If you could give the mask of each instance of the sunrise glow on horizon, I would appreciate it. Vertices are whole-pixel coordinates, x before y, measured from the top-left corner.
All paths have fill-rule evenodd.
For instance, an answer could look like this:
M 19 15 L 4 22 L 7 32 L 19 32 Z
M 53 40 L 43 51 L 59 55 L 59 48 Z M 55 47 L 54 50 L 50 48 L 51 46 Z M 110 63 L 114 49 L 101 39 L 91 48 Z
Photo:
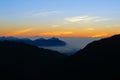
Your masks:
M 105 37 L 110 36 L 116 34 L 120 34 L 120 14 L 120 1 L 118 0 L 1 0 L 0 3 L 0 36 L 32 36 L 55 37 Z

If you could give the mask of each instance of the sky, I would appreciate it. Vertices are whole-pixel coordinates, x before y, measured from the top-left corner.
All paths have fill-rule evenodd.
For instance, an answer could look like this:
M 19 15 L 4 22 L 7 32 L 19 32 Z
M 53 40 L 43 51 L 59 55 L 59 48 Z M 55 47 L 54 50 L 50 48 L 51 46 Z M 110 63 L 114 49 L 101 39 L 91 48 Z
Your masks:
M 43 37 L 47 36 L 68 37 L 104 37 L 109 36 L 120 33 L 120 14 L 120 0 L 0 0 L 0 36 L 43 36 Z

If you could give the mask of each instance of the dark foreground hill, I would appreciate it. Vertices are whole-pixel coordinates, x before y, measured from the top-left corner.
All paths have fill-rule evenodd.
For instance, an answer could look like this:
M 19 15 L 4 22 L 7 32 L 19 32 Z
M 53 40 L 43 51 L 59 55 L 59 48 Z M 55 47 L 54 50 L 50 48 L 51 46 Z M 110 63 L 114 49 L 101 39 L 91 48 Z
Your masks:
M 96 41 L 93 42 L 87 45 L 84 49 L 79 51 L 74 55 L 69 58 L 67 62 L 67 66 L 69 66 L 68 70 L 66 71 L 74 72 L 80 74 L 84 74 L 88 75 L 92 74 L 107 75 L 120 75 L 120 35 L 117 35 L 107 38 Z
M 50 73 L 53 72 L 60 72 L 62 71 L 63 73 L 63 69 L 61 65 L 63 65 L 63 61 L 66 56 L 61 54 L 58 52 L 45 49 L 39 48 L 35 46 L 30 45 L 22 43 L 15 42 L 3 41 L 5 42 L 0 42 L 0 70 L 1 76 L 4 76 L 4 78 L 8 78 L 10 77 L 15 78 L 19 79 L 17 78 L 22 78 L 22 79 L 23 80 L 23 76 L 24 77 L 28 76 L 30 77 L 34 77 L 39 75 L 39 77 L 41 77 L 40 74 Z

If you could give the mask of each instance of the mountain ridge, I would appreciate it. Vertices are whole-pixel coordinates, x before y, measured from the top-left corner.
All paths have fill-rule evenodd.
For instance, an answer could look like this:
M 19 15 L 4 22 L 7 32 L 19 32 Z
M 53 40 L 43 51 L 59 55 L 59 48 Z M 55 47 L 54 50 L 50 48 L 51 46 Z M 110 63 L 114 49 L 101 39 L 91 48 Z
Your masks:
M 68 61 L 66 63 L 68 64 L 67 67 L 70 66 L 68 70 L 71 69 L 72 72 L 79 72 L 81 74 L 111 74 L 111 75 L 115 74 L 119 74 L 120 72 L 120 62 L 119 64 L 120 60 L 120 35 L 114 35 L 114 36 L 102 39 L 97 41 L 93 41 L 93 42 L 88 44 L 85 48 L 79 51 L 75 54 L 68 58 Z
M 32 40 L 28 38 L 24 38 L 10 37 L 6 37 L 2 36 L 4 37 L 0 37 L 0 41 L 6 41 L 4 40 L 8 41 L 21 42 L 34 45 L 37 46 L 45 47 L 52 46 L 65 46 L 66 44 L 67 43 L 59 39 L 54 37 L 47 39 L 43 38 L 39 38 L 34 40 Z

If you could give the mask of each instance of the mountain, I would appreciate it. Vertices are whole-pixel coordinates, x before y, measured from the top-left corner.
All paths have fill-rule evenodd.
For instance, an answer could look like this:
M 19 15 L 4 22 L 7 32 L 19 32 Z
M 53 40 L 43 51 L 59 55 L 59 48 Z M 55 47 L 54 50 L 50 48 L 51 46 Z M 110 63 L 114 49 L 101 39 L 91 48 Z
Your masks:
M 68 56 L 63 55 L 58 52 L 45 49 L 39 48 L 35 46 L 28 44 L 19 42 L 5 41 L 0 42 L 0 72 L 4 78 L 6 77 L 19 78 L 19 80 L 23 79 L 26 77 L 30 79 L 28 80 L 37 80 L 34 78 L 43 79 L 40 77 L 44 77 L 44 79 L 48 77 L 48 75 L 55 77 L 56 75 L 60 77 L 56 77 L 58 78 L 56 79 L 61 78 L 63 79 L 63 75 L 69 79 L 73 78 L 74 79 L 76 78 L 81 79 L 82 75 L 84 79 L 84 80 L 90 76 L 91 76 L 95 78 L 96 74 L 97 76 L 96 80 L 100 80 L 104 79 L 102 75 L 105 75 L 105 78 L 107 75 L 107 79 L 105 80 L 111 79 L 111 77 L 116 76 L 120 74 L 120 35 L 116 35 L 114 36 L 95 41 L 89 44 L 83 49 L 79 51 L 75 54 L 71 56 L 67 57 Z M 50 40 L 55 40 L 55 38 L 54 38 Z M 41 38 L 40 40 L 45 40 Z
M 57 38 L 53 38 L 55 37 L 48 39 L 46 39 L 42 38 L 34 40 L 34 44 L 36 44 L 38 46 L 65 46 L 66 44 L 64 41 L 60 40 Z
M 41 38 L 34 40 L 33 40 L 26 38 L 22 38 L 22 39 L 14 37 L 0 37 L 0 41 L 9 41 L 20 42 L 30 44 L 37 46 L 47 46 L 45 47 L 52 46 L 64 46 L 67 44 L 65 42 L 57 38 L 53 38 L 55 37 L 48 39 Z
M 71 70 L 71 72 L 79 72 L 79 74 L 97 74 L 102 75 L 100 74 L 109 75 L 119 75 L 120 73 L 120 35 L 116 35 L 111 37 L 106 38 L 96 41 L 93 42 L 89 44 L 83 49 L 79 51 L 74 55 L 73 55 L 67 59 L 66 64 L 67 62 L 67 71 Z
M 11 41 L 20 40 L 18 38 L 12 37 L 6 37 L 2 36 L 4 37 L 0 37 L 0 41 L 8 40 Z
M 33 41 L 31 39 L 25 38 L 19 39 L 21 38 L 11 37 L 0 37 L 0 41 L 8 41 L 19 42 L 31 44 L 33 44 Z
M 0 72 L 2 75 L 0 76 L 6 77 L 19 78 L 23 79 L 23 78 L 28 76 L 33 77 L 46 73 L 46 74 L 48 73 L 55 72 L 59 72 L 63 71 L 62 64 L 63 66 L 63 60 L 64 60 L 66 56 L 61 54 L 58 52 L 45 49 L 39 48 L 35 46 L 19 42 L 5 41 L 1 42 L 0 43 Z

